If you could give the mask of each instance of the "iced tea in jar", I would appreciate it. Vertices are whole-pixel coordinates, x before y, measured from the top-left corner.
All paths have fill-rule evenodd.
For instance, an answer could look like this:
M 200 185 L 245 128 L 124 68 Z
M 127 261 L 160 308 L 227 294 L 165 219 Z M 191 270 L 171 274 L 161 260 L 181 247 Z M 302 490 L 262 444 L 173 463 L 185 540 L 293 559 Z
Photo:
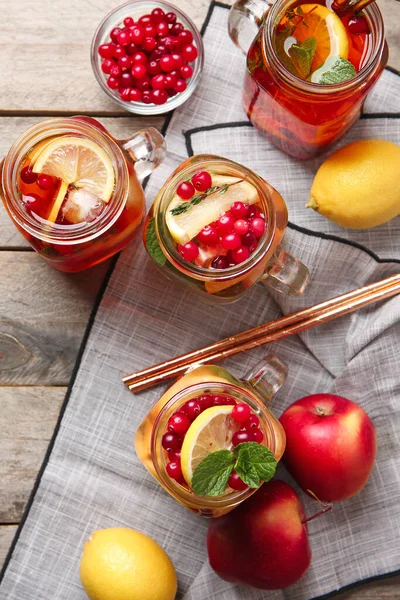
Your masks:
M 30 128 L 15 141 L 1 165 L 2 176 L 0 194 L 9 215 L 19 230 L 37 252 L 52 266 L 62 271 L 71 272 L 84 270 L 106 259 L 120 250 L 133 239 L 144 216 L 145 200 L 140 180 L 151 172 L 162 160 L 165 154 L 164 138 L 157 130 L 150 128 L 136 133 L 130 140 L 116 141 L 99 122 L 90 117 L 78 117 L 55 118 L 40 123 Z
M 247 66 L 243 88 L 243 104 L 250 121 L 274 144 L 292 156 L 304 159 L 313 157 L 347 132 L 359 117 L 366 97 L 380 76 L 387 62 L 388 51 L 384 36 L 383 18 L 375 1 L 354 15 L 347 1 L 318 0 L 317 2 L 281 0 L 271 4 L 263 0 L 238 0 L 230 11 L 229 30 L 233 41 L 247 53 Z

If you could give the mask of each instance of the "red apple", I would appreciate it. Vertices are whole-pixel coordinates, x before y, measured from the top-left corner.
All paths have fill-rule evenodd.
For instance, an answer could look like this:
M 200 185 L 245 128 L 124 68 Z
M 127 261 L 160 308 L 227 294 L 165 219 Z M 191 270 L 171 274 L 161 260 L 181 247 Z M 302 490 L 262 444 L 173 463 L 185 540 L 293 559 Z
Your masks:
M 311 559 L 311 550 L 309 544 L 307 526 L 302 522 L 305 518 L 303 507 L 296 493 L 290 485 L 278 480 L 273 480 L 265 484 L 254 494 L 237 508 L 228 514 L 210 521 L 207 539 L 207 546 L 210 565 L 221 578 L 230 582 L 251 586 L 262 589 L 281 589 L 294 583 L 301 578 L 309 566 Z
M 313 492 L 320 500 L 331 502 L 345 500 L 355 495 L 365 486 L 373 466 L 376 454 L 376 432 L 372 421 L 360 406 L 345 398 L 331 394 L 315 394 L 303 398 L 295 402 L 282 414 L 280 421 L 286 432 L 286 449 L 283 459 L 285 466 L 303 490 Z

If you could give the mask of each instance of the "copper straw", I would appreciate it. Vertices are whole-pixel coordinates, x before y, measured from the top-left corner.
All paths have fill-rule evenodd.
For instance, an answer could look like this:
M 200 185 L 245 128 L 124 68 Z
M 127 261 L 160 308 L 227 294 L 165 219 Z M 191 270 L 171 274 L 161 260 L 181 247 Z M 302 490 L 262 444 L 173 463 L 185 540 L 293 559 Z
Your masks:
M 400 274 L 352 291 L 254 328 L 214 343 L 208 346 L 188 353 L 124 377 L 123 382 L 132 392 L 136 392 L 159 383 L 167 379 L 178 376 L 184 373 L 190 365 L 213 363 L 224 359 L 238 353 L 258 347 L 301 332 L 317 325 L 347 314 L 373 303 L 393 296 L 400 292 Z

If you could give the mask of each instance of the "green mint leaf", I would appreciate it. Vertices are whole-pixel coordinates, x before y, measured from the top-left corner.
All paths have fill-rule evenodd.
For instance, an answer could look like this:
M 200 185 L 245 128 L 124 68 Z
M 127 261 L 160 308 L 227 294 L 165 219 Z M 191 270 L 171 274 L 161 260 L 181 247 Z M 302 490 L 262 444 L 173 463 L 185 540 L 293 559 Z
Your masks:
M 281 32 L 277 33 L 275 37 L 275 48 L 278 56 L 280 60 L 286 69 L 295 76 L 300 77 L 300 75 L 289 56 L 286 53 L 284 46 L 285 41 L 288 36 L 288 30 Z
M 166 259 L 159 245 L 155 230 L 154 219 L 155 218 L 151 218 L 148 223 L 146 233 L 146 249 L 151 258 L 159 265 L 165 265 Z
M 200 496 L 218 496 L 224 493 L 229 478 L 233 469 L 234 454 L 228 450 L 221 450 L 211 453 L 205 458 L 200 463 L 196 468 L 193 474 L 191 485 L 194 492 Z
M 352 63 L 340 57 L 329 57 L 322 66 L 312 73 L 311 78 L 311 82 L 324 85 L 340 83 L 349 79 L 350 79 L 356 75 L 356 71 Z
M 262 482 L 267 482 L 274 476 L 277 466 L 277 462 L 272 452 L 264 446 L 255 442 L 245 442 L 235 447 L 234 452 L 237 459 L 235 466 L 235 470 L 241 479 L 251 488 L 258 488 Z
M 308 38 L 300 44 L 293 44 L 288 51 L 293 64 L 295 68 L 299 73 L 301 78 L 305 79 L 310 75 L 312 62 L 316 50 L 317 40 L 314 36 Z

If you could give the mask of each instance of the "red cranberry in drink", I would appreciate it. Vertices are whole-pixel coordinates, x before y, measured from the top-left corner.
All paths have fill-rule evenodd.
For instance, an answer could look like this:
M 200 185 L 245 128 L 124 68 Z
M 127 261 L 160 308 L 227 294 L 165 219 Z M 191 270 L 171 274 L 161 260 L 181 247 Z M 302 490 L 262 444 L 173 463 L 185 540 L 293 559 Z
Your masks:
M 143 27 L 137 24 L 130 29 L 130 35 L 132 43 L 136 44 L 137 45 L 141 45 L 144 39 L 145 35 L 145 33 Z
M 180 462 L 181 458 L 181 451 L 179 450 L 175 451 L 168 454 L 168 458 L 170 461 L 171 462 Z
M 159 74 L 161 69 L 158 61 L 152 60 L 147 65 L 147 72 L 151 75 L 155 75 Z
M 243 423 L 247 421 L 249 418 L 251 414 L 251 410 L 249 406 L 244 403 L 240 403 L 235 405 L 232 411 L 232 415 L 233 419 L 239 423 Z
M 222 396 L 222 399 L 221 404 L 224 405 L 236 405 L 236 400 L 233 398 L 229 396 Z
M 166 467 L 166 471 L 169 476 L 173 479 L 177 481 L 181 479 L 182 475 L 182 471 L 181 467 L 180 462 L 170 461 L 172 462 L 167 463 Z
M 47 174 L 39 174 L 37 178 L 37 185 L 43 190 L 49 190 L 53 188 L 55 184 L 55 182 L 52 176 Z
M 186 90 L 187 86 L 186 81 L 183 79 L 177 79 L 176 83 L 174 87 L 175 91 L 179 93 L 180 93 Z
M 168 452 L 174 451 L 176 450 L 180 450 L 183 440 L 181 436 L 172 432 L 168 432 L 163 435 L 161 444 L 164 449 Z
M 217 230 L 214 225 L 207 225 L 201 230 L 197 236 L 198 241 L 202 244 L 209 246 L 214 246 L 218 243 L 219 239 L 219 235 Z
M 249 230 L 249 224 L 247 220 L 243 219 L 238 219 L 234 224 L 234 232 L 241 236 L 245 235 Z
M 110 35 L 111 40 L 115 43 L 118 43 L 118 35 L 121 33 L 122 29 L 117 27 L 111 30 Z
M 184 200 L 188 200 L 192 198 L 195 193 L 195 189 L 192 183 L 187 181 L 183 181 L 185 182 L 180 183 L 177 189 L 177 193 L 180 198 Z
M 212 178 L 210 174 L 206 171 L 202 171 L 194 174 L 192 178 L 192 182 L 196 190 L 203 192 L 210 188 L 212 184 Z
M 232 442 L 233 446 L 237 446 L 238 444 L 247 442 L 254 441 L 254 434 L 253 432 L 245 431 L 238 431 L 233 434 L 232 438 Z
M 179 32 L 178 36 L 180 41 L 183 45 L 187 45 L 191 44 L 193 40 L 193 36 L 191 32 L 188 30 L 184 30 L 180 32 Z
M 156 48 L 157 43 L 154 37 L 145 37 L 142 43 L 142 47 L 144 51 L 150 52 Z
M 352 15 L 348 21 L 348 28 L 351 34 L 358 35 L 369 32 L 369 27 L 367 22 L 364 16 L 360 15 Z
M 37 178 L 37 174 L 33 172 L 29 166 L 25 166 L 21 171 L 20 175 L 23 182 L 27 184 L 31 184 L 36 182 Z
M 176 14 L 172 12 L 170 12 L 165 15 L 165 19 L 168 24 L 173 24 L 176 22 L 177 18 Z
M 124 22 L 125 27 L 127 27 L 128 28 L 133 26 L 134 24 L 134 19 L 131 17 L 129 16 L 125 18 L 123 22 Z
M 189 66 L 191 65 L 184 65 L 180 70 L 180 74 L 184 79 L 188 79 L 193 75 L 193 71 L 192 67 Z
M 187 62 L 191 62 L 195 60 L 197 58 L 198 54 L 197 48 L 193 45 L 189 44 L 182 49 L 182 53 L 183 59 Z
M 174 432 L 178 434 L 184 434 L 189 428 L 191 424 L 191 421 L 188 416 L 182 413 L 178 412 L 172 415 L 168 421 L 168 430 Z
M 235 471 L 232 471 L 232 472 L 228 480 L 228 486 L 232 488 L 233 490 L 238 491 L 242 491 L 248 488 L 248 486 L 246 485 Z
M 229 267 L 229 263 L 227 257 L 223 255 L 220 255 L 213 259 L 212 264 L 211 262 L 211 267 L 215 269 L 225 269 Z
M 257 243 L 257 239 L 253 232 L 252 231 L 248 231 L 248 233 L 247 233 L 241 237 L 242 243 L 245 247 L 246 246 L 250 247 L 252 244 Z
M 244 425 L 246 429 L 255 431 L 254 430 L 258 429 L 259 423 L 259 419 L 257 415 L 253 413 L 252 413 L 247 421 Z
M 248 205 L 245 204 L 241 202 L 234 202 L 231 206 L 230 211 L 232 215 L 235 219 L 244 219 L 247 217 L 248 209 Z
M 142 100 L 142 93 L 139 89 L 133 88 L 131 88 L 130 91 L 129 99 L 130 101 L 139 102 Z
M 255 217 L 250 221 L 249 225 L 250 229 L 255 235 L 258 238 L 262 237 L 263 234 L 265 230 L 265 222 L 263 218 L 261 217 Z
M 241 247 L 232 250 L 232 259 L 235 264 L 239 264 L 243 262 L 249 258 L 250 254 L 249 248 L 245 246 L 241 246 Z
M 248 207 L 247 218 L 249 220 L 255 217 L 259 217 L 261 215 L 261 211 L 260 210 L 257 206 L 253 205 L 252 205 Z
M 132 56 L 132 62 L 135 64 L 141 64 L 146 65 L 147 63 L 147 57 L 145 53 L 141 51 L 137 51 L 139 52 L 135 52 Z
M 199 253 L 199 251 L 198 247 L 193 241 L 189 242 L 184 245 L 178 245 L 178 251 L 180 255 L 181 255 L 183 259 L 189 262 L 193 262 L 197 257 Z M 154 91 L 153 94 L 154 96 Z
M 201 405 L 202 410 L 205 410 L 213 406 L 214 400 L 214 396 L 211 394 L 204 394 L 199 397 L 199 402 Z
M 182 407 L 181 410 L 183 409 L 184 413 L 193 421 L 201 412 L 202 408 L 199 402 L 195 399 L 187 401 Z
M 115 46 L 112 44 L 103 44 L 99 46 L 98 51 L 99 55 L 103 58 L 112 58 L 114 55 Z
M 23 195 L 22 194 L 21 199 L 26 208 L 30 211 L 40 215 L 41 209 L 44 208 L 43 205 L 43 200 L 39 195 L 32 193 L 28 194 L 30 195 Z
M 224 248 L 224 249 L 229 250 L 233 250 L 240 247 L 241 245 L 241 239 L 239 235 L 235 233 L 228 233 L 223 235 L 221 241 Z
M 225 234 L 230 232 L 233 230 L 233 226 L 235 221 L 232 215 L 228 212 L 224 214 L 217 220 L 216 225 L 217 229 L 219 230 L 220 234 Z
M 251 441 L 254 441 L 260 444 L 263 441 L 264 437 L 264 436 L 261 430 L 260 429 L 256 429 L 256 430 L 252 432 L 253 440 Z

